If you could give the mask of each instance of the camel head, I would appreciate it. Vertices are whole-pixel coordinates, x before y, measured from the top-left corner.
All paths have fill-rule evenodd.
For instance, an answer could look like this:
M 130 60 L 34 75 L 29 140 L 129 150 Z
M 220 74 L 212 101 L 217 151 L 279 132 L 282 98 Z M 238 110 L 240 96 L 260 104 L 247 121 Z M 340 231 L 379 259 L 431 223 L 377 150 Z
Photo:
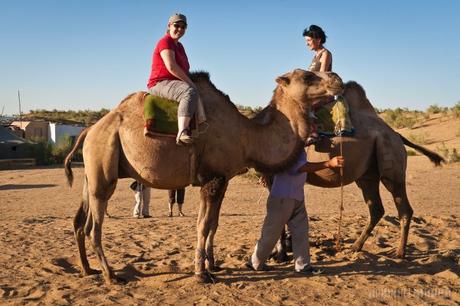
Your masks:
M 323 97 L 341 94 L 344 88 L 344 85 L 340 77 L 336 74 L 332 72 L 311 72 L 300 69 L 296 69 L 293 71 L 285 74 L 277 78 L 276 81 L 283 92 L 286 95 L 302 105 L 308 104 Z
M 289 117 L 292 125 L 302 139 L 305 140 L 309 134 L 308 113 L 312 103 L 325 97 L 341 94 L 344 88 L 344 85 L 341 79 L 337 74 L 330 72 L 311 72 L 300 69 L 296 69 L 277 78 L 276 81 L 278 85 L 275 91 L 276 108 Z

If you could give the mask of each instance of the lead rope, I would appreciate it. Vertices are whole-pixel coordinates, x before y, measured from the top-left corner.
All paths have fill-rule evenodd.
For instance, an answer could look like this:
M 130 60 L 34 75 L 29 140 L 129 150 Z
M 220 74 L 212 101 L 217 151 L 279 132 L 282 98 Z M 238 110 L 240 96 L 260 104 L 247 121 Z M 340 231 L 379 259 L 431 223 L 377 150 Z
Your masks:
M 341 197 L 339 211 L 339 216 L 338 229 L 336 237 L 336 252 L 340 252 L 342 248 L 341 245 L 341 226 L 344 207 L 344 192 L 343 185 L 344 187 L 343 180 L 343 167 L 344 166 L 340 167 L 340 180 L 341 186 L 340 193 Z M 337 133 L 339 137 L 340 151 L 340 155 L 343 156 L 343 146 L 342 141 L 341 124 L 340 119 L 336 127 L 336 133 Z M 338 134 L 337 132 L 338 129 Z

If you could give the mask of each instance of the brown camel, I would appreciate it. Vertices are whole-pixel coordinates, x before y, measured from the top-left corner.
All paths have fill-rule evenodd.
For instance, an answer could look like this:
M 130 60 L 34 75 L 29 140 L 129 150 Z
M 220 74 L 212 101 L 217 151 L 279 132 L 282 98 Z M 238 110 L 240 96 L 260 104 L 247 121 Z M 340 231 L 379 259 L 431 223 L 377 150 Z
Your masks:
M 376 113 L 366 96 L 364 89 L 357 82 L 347 82 L 343 93 L 349 105 L 351 119 L 357 133 L 352 137 L 344 137 L 324 138 L 314 145 L 308 147 L 307 152 L 308 160 L 312 162 L 323 161 L 340 154 L 340 142 L 346 162 L 343 173 L 343 184 L 345 185 L 355 182 L 361 190 L 365 201 L 368 206 L 370 214 L 369 222 L 351 249 L 359 252 L 375 226 L 385 213 L 380 196 L 379 187 L 380 181 L 392 195 L 399 215 L 401 234 L 401 239 L 395 255 L 400 258 L 404 258 L 411 218 L 413 213 L 406 192 L 406 177 L 407 155 L 404 145 L 410 146 L 428 157 L 438 167 L 444 160 L 440 155 L 412 143 L 388 126 Z M 341 180 L 340 173 L 329 169 L 325 169 L 314 173 L 308 174 L 307 183 L 320 187 L 331 188 L 341 186 Z M 277 261 L 281 262 L 287 259 L 285 244 L 281 241 L 277 246 L 276 251 L 273 255 Z
M 288 167 L 294 162 L 303 146 L 308 134 L 307 113 L 312 102 L 327 96 L 341 93 L 344 85 L 335 73 L 314 73 L 298 69 L 277 78 L 277 85 L 270 103 L 256 120 L 250 120 L 240 114 L 230 99 L 213 85 L 206 73 L 197 73 L 191 76 L 198 89 L 207 115 L 209 127 L 206 133 L 200 136 L 192 147 L 178 147 L 172 137 L 147 138 L 143 136 L 143 93 L 136 93 L 127 97 L 114 109 L 79 137 L 74 149 L 84 140 L 83 152 L 85 167 L 85 174 L 82 203 L 74 219 L 74 227 L 82 271 L 85 275 L 99 273 L 89 267 L 85 246 L 85 235 L 89 238 L 101 266 L 104 278 L 110 283 L 118 281 L 104 255 L 101 242 L 102 226 L 108 200 L 112 196 L 119 178 L 131 177 L 150 187 L 161 189 L 180 189 L 192 184 L 201 186 L 201 202 L 197 220 L 197 244 L 195 256 L 195 275 L 198 282 L 213 282 L 212 276 L 208 271 L 214 270 L 213 240 L 217 229 L 220 208 L 229 180 L 245 167 L 252 167 L 262 171 L 276 172 Z M 72 179 L 70 160 L 74 150 L 67 157 L 65 163 L 66 175 L 71 185 Z

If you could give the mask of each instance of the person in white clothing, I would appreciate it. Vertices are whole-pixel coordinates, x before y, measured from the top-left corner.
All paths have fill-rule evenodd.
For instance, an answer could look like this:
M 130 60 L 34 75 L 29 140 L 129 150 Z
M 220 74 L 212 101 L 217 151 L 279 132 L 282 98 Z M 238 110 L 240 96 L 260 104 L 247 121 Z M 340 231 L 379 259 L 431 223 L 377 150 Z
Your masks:
M 151 218 L 149 211 L 151 188 L 144 185 L 136 181 L 135 181 L 131 184 L 130 188 L 135 192 L 135 203 L 133 211 L 133 217 L 138 218 Z

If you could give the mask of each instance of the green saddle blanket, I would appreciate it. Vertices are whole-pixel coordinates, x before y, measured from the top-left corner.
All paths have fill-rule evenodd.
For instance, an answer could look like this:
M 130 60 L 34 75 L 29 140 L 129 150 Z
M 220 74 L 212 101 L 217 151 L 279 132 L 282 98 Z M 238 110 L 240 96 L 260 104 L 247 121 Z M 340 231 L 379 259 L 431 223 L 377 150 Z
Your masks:
M 153 119 L 154 121 L 153 130 L 158 133 L 163 134 L 174 134 L 174 135 L 178 133 L 177 114 L 179 103 L 175 101 L 147 94 L 144 99 L 144 120 Z
M 350 136 L 354 135 L 354 130 L 349 114 L 349 109 L 348 104 L 343 96 L 338 96 L 336 100 L 320 107 L 315 111 L 316 121 L 318 132 L 321 135 L 328 136 L 328 137 L 337 135 Z

